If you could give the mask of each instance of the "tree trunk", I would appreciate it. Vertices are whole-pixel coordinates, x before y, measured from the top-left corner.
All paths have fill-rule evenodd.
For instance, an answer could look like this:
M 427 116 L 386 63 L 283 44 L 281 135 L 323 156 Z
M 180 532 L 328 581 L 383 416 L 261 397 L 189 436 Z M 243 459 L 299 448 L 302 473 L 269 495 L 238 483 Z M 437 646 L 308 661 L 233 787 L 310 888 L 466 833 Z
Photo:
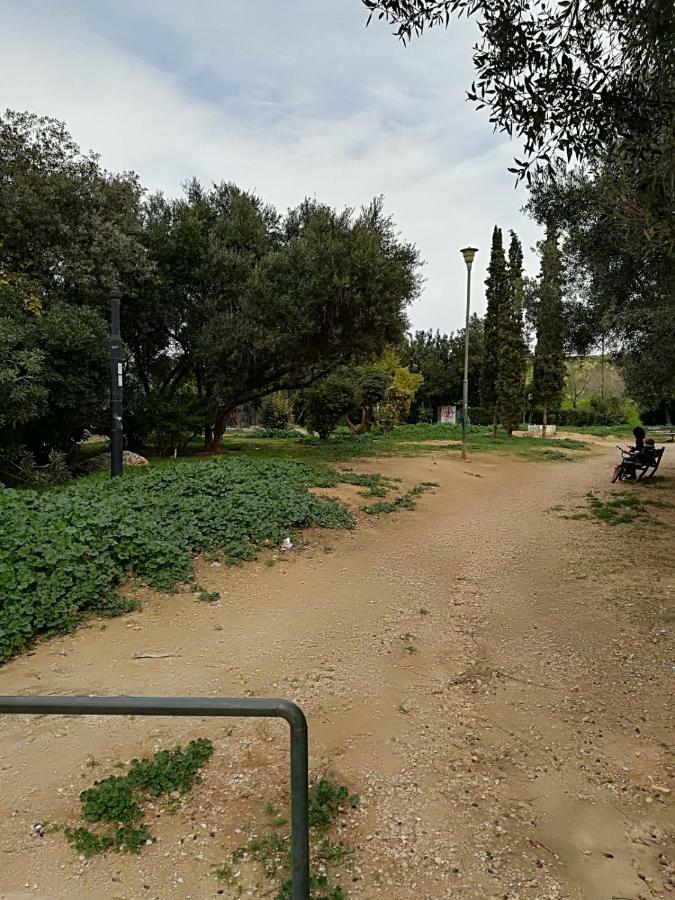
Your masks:
M 211 431 L 211 439 L 208 445 L 207 449 L 213 452 L 218 452 L 220 449 L 220 444 L 225 431 L 227 416 L 229 414 L 229 410 L 220 410 L 217 414 L 214 424 Z
M 665 420 L 667 425 L 671 426 L 672 424 L 670 409 L 669 404 L 666 402 L 664 409 L 665 413 Z
M 497 435 L 497 414 L 496 407 L 497 406 L 493 407 L 493 421 L 492 425 L 493 429 L 493 439 L 496 439 Z
M 542 434 L 543 439 L 546 437 L 547 419 L 547 401 L 544 401 L 543 408 L 543 417 Z
M 366 432 L 372 423 L 371 421 L 372 407 L 363 407 L 361 421 L 358 427 L 354 425 L 348 415 L 345 418 L 346 423 L 353 435 L 362 434 Z

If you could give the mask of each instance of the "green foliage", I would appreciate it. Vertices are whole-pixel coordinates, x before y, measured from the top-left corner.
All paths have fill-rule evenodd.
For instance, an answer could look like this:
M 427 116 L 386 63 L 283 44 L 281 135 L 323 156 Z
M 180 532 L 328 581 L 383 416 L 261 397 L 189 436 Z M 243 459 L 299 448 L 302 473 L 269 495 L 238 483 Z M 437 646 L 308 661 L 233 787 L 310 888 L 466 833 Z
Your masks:
M 416 508 L 415 497 L 438 486 L 437 482 L 424 482 L 419 485 L 414 486 L 411 490 L 396 497 L 392 500 L 383 500 L 370 505 L 364 508 L 364 512 L 370 515 L 384 513 L 386 514 L 394 512 L 401 508 L 412 510 Z
M 360 799 L 357 794 L 351 794 L 346 786 L 337 784 L 332 778 L 322 777 L 313 783 L 310 788 L 309 799 L 309 816 L 310 826 L 322 831 L 329 828 L 340 806 L 348 805 L 354 808 L 359 805 Z
M 673 198 L 672 157 L 669 163 L 670 175 L 660 181 L 660 214 L 643 216 L 645 199 L 652 192 L 645 186 L 659 183 L 659 176 L 641 159 L 639 163 L 645 174 L 641 185 L 637 167 L 626 167 L 619 154 L 608 154 L 592 166 L 559 173 L 555 180 L 542 180 L 533 186 L 528 210 L 540 224 L 552 218 L 557 222 L 563 238 L 563 257 L 567 293 L 576 300 L 576 352 L 584 352 L 605 342 L 611 345 L 629 394 L 644 411 L 656 409 L 662 422 L 675 406 L 675 356 L 664 354 L 662 348 L 675 343 L 675 269 L 672 245 Z M 655 218 L 668 225 L 662 230 Z
M 6 458 L 23 447 L 33 455 L 37 466 L 46 464 L 51 451 L 71 451 L 100 413 L 105 403 L 108 372 L 106 327 L 97 310 L 54 303 L 45 311 L 35 314 L 18 301 L 18 289 L 0 285 L 0 434 L 0 451 L 4 450 Z
M 574 156 L 591 164 L 606 155 L 631 175 L 616 199 L 617 218 L 635 224 L 634 232 L 642 231 L 647 241 L 673 246 L 673 109 L 675 105 L 675 81 L 673 74 L 675 7 L 671 2 L 655 3 L 583 0 L 556 3 L 498 0 L 363 0 L 367 8 L 396 25 L 403 41 L 431 26 L 448 26 L 453 14 L 473 16 L 482 37 L 474 49 L 475 81 L 468 95 L 481 108 L 486 108 L 494 128 L 514 136 L 525 152 L 512 169 L 520 177 L 530 174 L 530 166 L 546 166 L 549 171 L 567 166 Z
M 630 524 L 645 515 L 646 507 L 636 493 L 621 493 L 614 495 L 611 500 L 604 501 L 591 492 L 586 497 L 588 507 L 592 515 L 599 520 L 609 525 Z
M 564 385 L 565 371 L 565 362 L 563 352 L 563 325 L 560 252 L 558 248 L 556 233 L 550 228 L 541 249 L 541 273 L 539 281 L 539 299 L 537 315 L 537 342 L 535 350 L 533 377 L 533 394 L 544 406 L 544 426 L 549 413 L 559 405 Z
M 216 591 L 212 592 L 207 591 L 201 588 L 198 593 L 198 601 L 208 603 L 213 603 L 217 602 L 220 598 L 220 593 Z
M 219 548 L 231 562 L 254 558 L 259 546 L 280 543 L 292 529 L 310 527 L 351 528 L 354 520 L 340 503 L 313 496 L 309 486 L 335 486 L 339 475 L 327 469 L 291 461 L 218 458 L 126 473 L 123 479 L 96 477 L 81 479 L 56 492 L 38 494 L 33 491 L 0 490 L 0 595 L 4 599 L 0 614 L 0 662 L 25 648 L 36 634 L 72 630 L 82 613 L 110 603 L 115 588 L 129 571 L 161 591 L 193 576 L 192 555 Z
M 153 838 L 145 826 L 136 824 L 144 815 L 140 803 L 145 793 L 155 797 L 174 791 L 185 792 L 200 781 L 199 770 L 212 757 L 213 745 L 208 739 L 200 738 L 189 742 L 184 751 L 182 747 L 157 752 L 153 759 L 133 759 L 128 773 L 123 776 L 114 776 L 95 782 L 93 787 L 81 792 L 82 817 L 88 822 L 110 824 L 118 827 L 101 833 L 82 827 L 64 829 L 65 836 L 77 851 L 88 857 L 111 848 L 136 853 Z
M 309 798 L 310 848 L 312 863 L 316 860 L 322 867 L 340 864 L 355 852 L 351 846 L 342 842 L 334 843 L 327 837 L 339 811 L 346 807 L 357 808 L 361 799 L 327 774 L 310 784 Z M 279 834 L 277 829 L 287 822 L 283 817 L 279 817 L 273 804 L 267 803 L 265 812 L 273 818 L 271 826 L 274 830 L 266 834 L 252 837 L 248 842 L 233 852 L 232 857 L 233 863 L 244 859 L 252 859 L 262 865 L 267 875 L 272 876 L 289 870 L 291 861 L 289 839 Z M 326 874 L 317 875 L 313 871 L 310 875 L 310 900 L 344 900 L 345 896 L 341 886 L 332 883 Z M 291 878 L 284 878 L 275 900 L 290 900 L 292 884 Z M 215 871 L 218 878 L 228 879 L 232 876 L 231 867 L 226 865 Z
M 507 278 L 507 291 L 499 307 L 497 328 L 498 336 L 497 373 L 495 384 L 497 418 L 510 435 L 520 420 L 523 406 L 526 366 L 526 346 L 523 335 L 522 305 L 523 301 L 523 258 L 521 245 L 515 233 L 511 232 Z
M 486 296 L 487 306 L 484 324 L 483 359 L 481 375 L 481 392 L 482 404 L 494 411 L 498 396 L 497 381 L 499 371 L 500 325 L 504 316 L 502 309 L 509 296 L 509 283 L 501 229 L 495 226 L 493 233 L 490 260 L 486 282 Z
M 418 254 L 414 246 L 401 242 L 390 219 L 384 215 L 380 201 L 375 201 L 356 214 L 351 210 L 339 212 L 315 201 L 306 201 L 282 218 L 259 198 L 227 183 L 206 190 L 195 180 L 187 185 L 185 198 L 173 201 L 154 196 L 148 208 L 148 234 L 163 286 L 164 317 L 169 332 L 181 332 L 180 353 L 170 367 L 184 379 L 195 377 L 212 403 L 213 447 L 217 446 L 231 411 L 239 404 L 253 401 L 274 391 L 304 388 L 351 357 L 364 358 L 401 339 L 405 325 L 405 307 L 418 293 Z M 163 359 L 176 348 L 162 347 Z
M 187 384 L 175 390 L 156 388 L 146 393 L 136 393 L 134 400 L 128 405 L 126 424 L 127 432 L 133 435 L 135 443 L 143 447 L 151 447 L 159 456 L 167 456 L 175 450 L 182 451 L 202 430 L 207 416 L 205 404 Z
M 352 377 L 344 370 L 339 370 L 316 383 L 307 394 L 306 420 L 308 428 L 318 434 L 321 440 L 327 440 L 330 434 L 334 432 L 339 422 L 351 411 L 356 407 L 357 401 L 355 385 Z
M 456 404 L 462 396 L 464 356 L 464 329 L 449 335 L 420 331 L 408 336 L 400 349 L 401 359 L 413 372 L 418 373 L 423 377 L 423 383 L 417 390 L 411 404 L 411 422 L 434 422 L 440 405 Z M 475 314 L 470 318 L 469 333 L 470 350 L 469 363 L 469 404 L 474 407 L 479 401 L 480 383 L 483 355 L 483 323 Z
M 283 432 L 287 429 L 292 420 L 292 406 L 287 394 L 279 392 L 263 399 L 260 414 L 260 423 L 266 431 Z

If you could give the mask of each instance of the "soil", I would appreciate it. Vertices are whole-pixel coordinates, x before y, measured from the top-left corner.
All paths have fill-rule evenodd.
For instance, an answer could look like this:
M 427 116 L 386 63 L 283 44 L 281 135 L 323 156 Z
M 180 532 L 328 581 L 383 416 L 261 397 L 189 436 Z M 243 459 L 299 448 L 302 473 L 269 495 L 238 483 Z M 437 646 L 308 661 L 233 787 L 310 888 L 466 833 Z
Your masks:
M 140 590 L 144 610 L 115 620 L 93 619 L 74 634 L 46 641 L 0 670 L 0 693 L 9 694 L 284 696 L 299 702 L 308 716 L 312 772 L 329 771 L 361 795 L 361 807 L 340 817 L 339 833 L 356 852 L 331 874 L 351 897 L 553 900 L 631 900 L 675 896 L 673 629 L 675 618 L 672 508 L 653 507 L 639 528 L 563 517 L 579 513 L 588 490 L 610 494 L 609 473 L 617 451 L 599 440 L 583 461 L 535 463 L 493 454 L 463 462 L 443 454 L 370 460 L 353 467 L 402 478 L 402 490 L 422 481 L 438 481 L 440 488 L 419 498 L 417 510 L 360 519 L 353 532 L 314 531 L 290 552 L 265 555 L 238 569 L 200 560 L 197 580 L 222 598 L 215 604 L 199 603 L 191 592 L 165 595 Z M 266 828 L 266 803 L 283 810 L 289 799 L 287 726 L 272 721 L 12 716 L 0 725 L 0 899 L 29 898 L 193 898 L 276 895 L 275 882 L 249 866 L 220 881 L 213 868 L 231 861 L 232 851 Z M 129 759 L 207 735 L 216 747 L 201 784 L 184 796 L 179 810 L 157 800 L 145 816 L 156 841 L 137 856 L 112 854 L 81 860 L 51 823 L 79 824 L 78 792 Z M 658 475 L 639 495 L 673 501 L 673 454 L 667 452 Z M 357 510 L 364 503 L 356 488 L 341 486 L 338 493 Z

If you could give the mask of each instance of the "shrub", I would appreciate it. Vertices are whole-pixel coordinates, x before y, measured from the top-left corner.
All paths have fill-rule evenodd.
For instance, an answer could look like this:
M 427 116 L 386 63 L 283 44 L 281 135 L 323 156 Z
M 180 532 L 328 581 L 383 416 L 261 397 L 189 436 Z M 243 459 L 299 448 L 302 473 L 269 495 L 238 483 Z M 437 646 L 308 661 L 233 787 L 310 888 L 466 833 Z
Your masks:
M 155 390 L 137 397 L 129 410 L 128 430 L 133 436 L 134 440 L 144 446 L 153 447 L 160 456 L 169 455 L 174 449 L 181 450 L 203 429 L 206 416 L 205 405 L 190 388 L 185 387 L 175 391 Z
M 292 420 L 292 408 L 291 403 L 287 395 L 283 391 L 266 397 L 262 402 L 260 414 L 260 423 L 264 429 L 271 431 L 285 431 Z
M 322 440 L 327 440 L 329 436 L 336 428 L 342 418 L 357 406 L 357 400 L 354 380 L 344 371 L 339 371 L 319 381 L 307 394 L 306 420 L 308 428 L 317 433 Z

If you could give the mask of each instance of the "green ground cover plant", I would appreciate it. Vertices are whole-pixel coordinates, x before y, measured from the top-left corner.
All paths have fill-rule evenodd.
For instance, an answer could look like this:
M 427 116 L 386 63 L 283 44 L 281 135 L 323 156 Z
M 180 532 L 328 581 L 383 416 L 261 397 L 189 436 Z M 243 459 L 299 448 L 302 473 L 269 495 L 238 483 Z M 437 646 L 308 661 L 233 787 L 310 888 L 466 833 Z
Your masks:
M 650 526 L 664 524 L 650 516 L 650 507 L 661 509 L 672 509 L 674 505 L 667 501 L 652 498 L 644 499 L 635 492 L 621 492 L 613 495 L 608 499 L 601 499 L 590 491 L 586 496 L 588 509 L 591 515 L 600 521 L 610 525 L 630 524 L 639 519 L 649 518 Z
M 423 482 L 415 486 L 405 493 L 401 494 L 390 500 L 381 500 L 368 506 L 363 507 L 364 512 L 370 515 L 383 514 L 388 514 L 402 508 L 413 510 L 416 508 L 416 497 L 439 486 L 437 482 Z
M 115 614 L 133 608 L 133 602 L 120 597 L 114 590 L 130 574 L 163 591 L 193 578 L 193 555 L 218 549 L 229 562 L 253 559 L 260 547 L 279 544 L 292 530 L 310 527 L 351 528 L 355 521 L 340 502 L 312 495 L 309 487 L 332 487 L 339 483 L 340 474 L 325 467 L 283 459 L 260 460 L 243 457 L 184 462 L 128 473 L 121 479 L 111 479 L 103 475 L 81 479 L 55 491 L 0 490 L 0 662 L 25 649 L 36 634 L 72 631 L 85 611 Z
M 330 831 L 340 814 L 348 808 L 359 807 L 360 797 L 338 782 L 328 773 L 311 782 L 309 793 L 310 849 L 313 869 L 316 864 L 338 866 L 348 860 L 354 853 L 354 847 L 342 841 L 334 842 L 330 839 Z M 280 876 L 283 880 L 274 900 L 291 900 L 291 880 L 288 876 L 291 861 L 289 835 L 278 830 L 287 824 L 287 817 L 280 815 L 273 804 L 267 803 L 265 811 L 270 818 L 269 829 L 266 834 L 256 835 L 232 853 L 232 862 L 253 861 L 259 864 L 268 877 Z M 328 875 L 312 872 L 310 878 L 310 900 L 344 900 L 345 895 L 341 886 L 332 882 Z M 235 882 L 233 867 L 227 863 L 213 870 L 216 877 L 234 887 L 242 894 L 243 888 Z
M 152 836 L 144 824 L 137 824 L 145 816 L 141 804 L 148 796 L 156 797 L 176 791 L 184 793 L 201 780 L 200 770 L 212 756 L 214 745 L 207 739 L 200 738 L 189 742 L 184 750 L 181 746 L 157 752 L 153 758 L 133 759 L 127 775 L 114 776 L 95 782 L 93 787 L 81 792 L 82 818 L 89 823 L 100 823 L 99 830 L 94 831 L 85 826 L 64 829 L 65 836 L 78 852 L 88 857 L 112 848 L 120 852 L 124 851 L 138 853 L 143 845 L 152 841 Z

